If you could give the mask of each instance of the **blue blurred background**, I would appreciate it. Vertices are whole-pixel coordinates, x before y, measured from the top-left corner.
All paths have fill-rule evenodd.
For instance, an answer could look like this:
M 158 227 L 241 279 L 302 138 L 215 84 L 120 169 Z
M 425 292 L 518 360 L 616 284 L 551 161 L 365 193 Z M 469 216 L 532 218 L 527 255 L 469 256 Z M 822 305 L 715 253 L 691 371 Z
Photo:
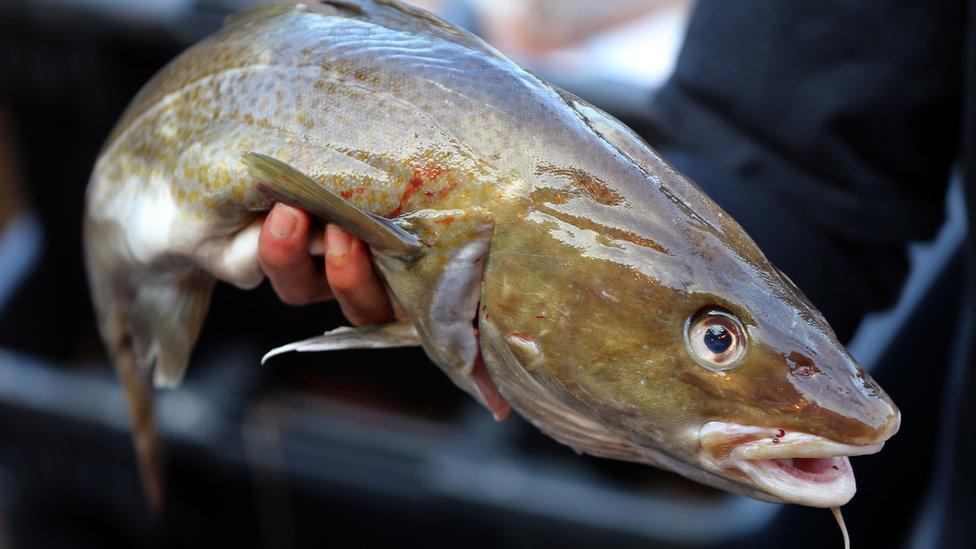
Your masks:
M 267 287 L 248 293 L 220 286 L 184 387 L 160 395 L 159 415 L 166 445 L 168 509 L 161 521 L 149 518 L 140 493 L 123 399 L 97 339 L 81 264 L 80 224 L 83 191 L 98 149 L 129 100 L 151 75 L 180 51 L 213 30 L 240 4 L 231 0 L 0 0 L 0 547 L 190 547 L 231 544 L 240 547 L 418 544 L 475 547 L 781 547 L 840 547 L 840 538 L 829 512 L 768 504 L 714 491 L 653 468 L 579 456 L 540 434 L 516 416 L 499 425 L 451 384 L 418 350 L 374 351 L 286 357 L 265 368 L 257 364 L 262 353 L 276 345 L 340 325 L 342 316 L 332 304 L 296 309 L 281 305 Z M 948 377 L 961 268 L 958 253 L 966 229 L 959 189 L 952 187 L 946 198 L 948 221 L 933 241 L 911 245 L 911 275 L 895 307 L 865 319 L 849 343 L 852 353 L 883 383 L 906 414 L 902 431 L 880 455 L 854 459 L 860 492 L 845 511 L 855 545 L 924 546 L 937 483 L 940 398 Z M 692 3 L 687 0 L 536 0 L 416 2 L 477 33 L 540 75 L 605 109 L 653 141 L 652 98 L 672 70 Z

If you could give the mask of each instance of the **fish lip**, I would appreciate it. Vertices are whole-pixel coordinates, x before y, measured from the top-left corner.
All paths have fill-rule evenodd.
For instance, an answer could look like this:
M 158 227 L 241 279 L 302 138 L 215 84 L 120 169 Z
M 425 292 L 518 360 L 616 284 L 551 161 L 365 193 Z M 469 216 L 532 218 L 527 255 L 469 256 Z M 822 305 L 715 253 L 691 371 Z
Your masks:
M 809 473 L 792 465 L 792 460 L 787 463 L 779 459 L 745 460 L 733 463 L 738 471 L 748 477 L 758 489 L 784 502 L 816 507 L 839 507 L 849 502 L 856 492 L 856 481 L 848 456 L 838 456 L 829 458 L 810 458 L 824 463 L 817 465 L 821 472 Z
M 747 460 L 848 457 L 866 455 L 877 453 L 883 448 L 884 442 L 868 445 L 855 445 L 840 443 L 815 435 L 804 433 L 787 433 L 782 437 L 774 437 L 770 439 L 762 439 L 737 446 L 731 453 L 731 457 Z M 779 442 L 771 442 L 777 438 Z
M 701 457 L 706 466 L 716 472 L 749 484 L 775 499 L 785 502 L 818 507 L 831 507 L 843 505 L 852 498 L 856 490 L 856 484 L 849 457 L 877 453 L 884 446 L 884 441 L 866 445 L 845 444 L 812 434 L 714 421 L 706 424 L 700 429 Z

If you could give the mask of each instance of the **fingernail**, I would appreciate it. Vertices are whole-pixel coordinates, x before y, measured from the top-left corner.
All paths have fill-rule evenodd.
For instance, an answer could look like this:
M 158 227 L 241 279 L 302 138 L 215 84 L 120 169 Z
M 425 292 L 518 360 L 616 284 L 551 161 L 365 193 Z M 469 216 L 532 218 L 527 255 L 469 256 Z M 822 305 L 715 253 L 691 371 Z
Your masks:
M 351 236 L 341 228 L 333 224 L 329 224 L 326 229 L 327 239 L 327 254 L 334 260 L 344 261 L 351 245 Z
M 297 216 L 293 209 L 287 206 L 278 203 L 272 210 L 270 214 L 269 227 L 269 231 L 271 235 L 277 238 L 285 238 L 291 235 L 295 230 L 297 223 Z

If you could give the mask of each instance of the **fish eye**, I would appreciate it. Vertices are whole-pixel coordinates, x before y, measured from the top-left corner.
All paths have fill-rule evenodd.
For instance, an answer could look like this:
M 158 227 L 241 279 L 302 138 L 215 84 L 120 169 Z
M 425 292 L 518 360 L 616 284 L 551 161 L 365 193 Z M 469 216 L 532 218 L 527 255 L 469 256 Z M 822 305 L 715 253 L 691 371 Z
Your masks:
M 715 370 L 725 370 L 735 367 L 743 355 L 746 347 L 746 333 L 740 321 L 731 313 L 723 309 L 711 308 L 698 313 L 690 318 L 686 328 L 686 344 L 694 358 L 705 367 Z

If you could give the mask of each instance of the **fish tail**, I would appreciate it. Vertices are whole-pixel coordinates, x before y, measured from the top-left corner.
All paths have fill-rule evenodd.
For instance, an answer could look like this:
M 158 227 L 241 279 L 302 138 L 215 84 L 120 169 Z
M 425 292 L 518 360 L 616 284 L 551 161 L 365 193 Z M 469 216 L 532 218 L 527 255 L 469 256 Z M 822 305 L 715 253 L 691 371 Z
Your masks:
M 154 516 L 161 516 L 164 500 L 161 448 L 154 416 L 154 387 L 173 387 L 181 381 L 208 308 L 214 280 L 208 275 L 201 271 L 163 282 L 148 282 L 128 291 L 113 292 L 108 299 L 97 304 L 103 333 L 118 376 L 125 392 L 132 422 L 133 440 L 141 478 L 150 511 Z
M 177 385 L 182 378 L 191 352 L 204 321 L 215 280 L 199 268 L 186 265 L 173 265 L 169 272 L 157 271 L 147 276 L 145 269 L 135 267 L 118 246 L 107 245 L 95 236 L 116 237 L 114 232 L 95 233 L 96 227 L 89 224 L 86 228 L 86 262 L 100 332 L 125 393 L 130 412 L 136 457 L 149 509 L 156 517 L 162 513 L 164 498 L 161 451 L 154 414 L 154 387 L 169 387 Z
M 161 447 L 157 434 L 154 413 L 154 397 L 150 374 L 151 370 L 139 366 L 136 352 L 131 339 L 125 338 L 112 354 L 112 359 L 126 395 L 132 428 L 134 447 L 138 464 L 140 477 L 150 513 L 158 519 L 162 514 L 165 501 Z

